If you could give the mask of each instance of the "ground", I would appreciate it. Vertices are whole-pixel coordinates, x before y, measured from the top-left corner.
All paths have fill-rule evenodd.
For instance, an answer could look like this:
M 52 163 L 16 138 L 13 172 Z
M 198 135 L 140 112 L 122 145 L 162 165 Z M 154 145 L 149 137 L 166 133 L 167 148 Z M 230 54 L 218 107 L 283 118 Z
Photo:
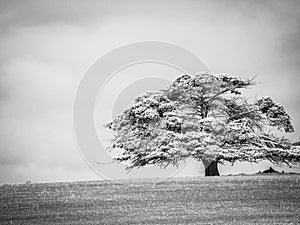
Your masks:
M 300 175 L 257 175 L 255 176 L 232 176 L 210 177 L 180 178 L 174 178 L 166 181 L 154 179 L 150 180 L 135 180 L 128 182 L 112 183 L 108 181 L 78 182 L 70 183 L 25 184 L 17 185 L 0 185 L 0 224 L 137 224 L 300 224 Z

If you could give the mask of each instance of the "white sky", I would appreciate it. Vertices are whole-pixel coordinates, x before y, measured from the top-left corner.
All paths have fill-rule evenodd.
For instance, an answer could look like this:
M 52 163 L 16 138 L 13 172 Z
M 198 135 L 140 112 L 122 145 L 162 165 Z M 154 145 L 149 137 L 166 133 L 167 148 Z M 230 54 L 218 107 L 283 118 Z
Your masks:
M 0 1 L 0 183 L 21 182 L 31 180 L 37 182 L 100 179 L 88 167 L 82 159 L 76 147 L 72 127 L 72 106 L 77 87 L 86 69 L 97 59 L 113 48 L 131 42 L 145 40 L 156 40 L 174 43 L 193 51 L 209 66 L 214 73 L 226 72 L 242 77 L 251 77 L 255 74 L 261 83 L 249 93 L 256 96 L 269 95 L 277 101 L 283 104 L 292 117 L 296 132 L 288 136 L 300 139 L 300 118 L 297 114 L 300 110 L 300 91 L 298 87 L 300 83 L 300 1 L 204 1 L 187 0 L 157 1 L 76 1 Z M 239 164 L 233 167 L 220 167 L 220 173 L 256 172 L 267 168 L 270 164 L 261 164 L 255 167 L 248 164 Z M 185 170 L 184 175 L 202 175 L 200 164 L 193 163 Z M 127 88 L 122 101 L 117 102 L 129 101 L 132 96 Z M 147 86 L 147 82 L 141 82 L 139 87 Z M 126 87 L 115 86 L 125 90 Z

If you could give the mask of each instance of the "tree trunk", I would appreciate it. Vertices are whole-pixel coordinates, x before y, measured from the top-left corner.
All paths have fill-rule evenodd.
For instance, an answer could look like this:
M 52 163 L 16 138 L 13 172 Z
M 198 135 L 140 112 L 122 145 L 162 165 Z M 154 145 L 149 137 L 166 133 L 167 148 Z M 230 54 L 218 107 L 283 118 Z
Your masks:
M 202 159 L 202 161 L 205 167 L 205 176 L 220 176 L 217 165 L 218 165 L 218 162 L 216 161 L 211 161 L 204 159 Z

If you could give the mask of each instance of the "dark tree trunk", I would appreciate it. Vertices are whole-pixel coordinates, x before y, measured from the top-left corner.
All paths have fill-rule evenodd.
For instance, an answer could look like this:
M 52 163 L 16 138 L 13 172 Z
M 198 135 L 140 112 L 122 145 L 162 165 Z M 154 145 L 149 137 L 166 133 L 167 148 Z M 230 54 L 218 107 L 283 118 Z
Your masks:
M 202 159 L 202 161 L 205 167 L 205 176 L 220 176 L 218 169 L 218 162 L 216 161 L 209 161 L 205 159 Z

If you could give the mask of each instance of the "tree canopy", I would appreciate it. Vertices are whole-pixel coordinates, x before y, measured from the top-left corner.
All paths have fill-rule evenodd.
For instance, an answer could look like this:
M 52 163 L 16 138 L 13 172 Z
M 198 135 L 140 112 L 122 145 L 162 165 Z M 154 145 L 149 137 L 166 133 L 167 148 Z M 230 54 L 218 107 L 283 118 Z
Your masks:
M 173 164 L 177 165 L 182 160 L 189 158 L 221 162 L 228 161 L 232 163 L 239 161 L 257 162 L 259 160 L 268 160 L 276 164 L 285 163 L 290 165 L 300 161 L 300 145 L 280 135 L 275 131 L 294 132 L 290 117 L 283 106 L 273 101 L 271 97 L 262 97 L 250 103 L 247 98 L 242 96 L 241 90 L 249 88 L 255 85 L 254 79 L 242 79 L 226 74 L 215 75 L 207 73 L 202 73 L 195 75 L 183 75 L 179 77 L 166 89 L 146 93 L 136 98 L 132 105 L 131 105 L 119 115 L 105 125 L 114 132 L 115 136 L 109 149 L 117 149 L 122 152 L 114 160 L 127 162 L 127 169 L 153 164 L 157 164 L 164 167 Z

